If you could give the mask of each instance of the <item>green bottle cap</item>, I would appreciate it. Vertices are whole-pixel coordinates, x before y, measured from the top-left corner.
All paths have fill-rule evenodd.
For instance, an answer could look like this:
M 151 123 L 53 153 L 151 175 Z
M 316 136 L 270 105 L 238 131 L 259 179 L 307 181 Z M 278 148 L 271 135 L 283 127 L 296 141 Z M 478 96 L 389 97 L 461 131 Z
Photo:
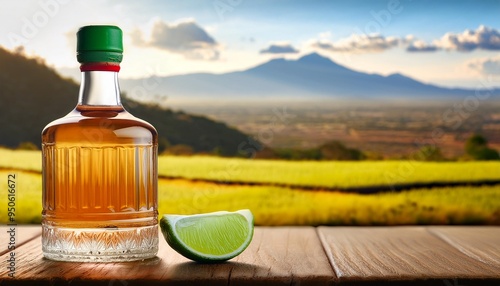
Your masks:
M 77 60 L 81 63 L 104 62 L 121 62 L 123 57 L 122 31 L 118 26 L 96 25 L 86 26 L 80 28 L 77 33 Z

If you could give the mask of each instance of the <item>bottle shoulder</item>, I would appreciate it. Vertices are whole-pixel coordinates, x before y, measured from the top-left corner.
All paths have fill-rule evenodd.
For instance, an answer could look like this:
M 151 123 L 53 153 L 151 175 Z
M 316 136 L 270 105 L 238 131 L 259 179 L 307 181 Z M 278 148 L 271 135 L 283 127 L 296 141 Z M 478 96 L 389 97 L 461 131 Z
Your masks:
M 55 120 L 48 124 L 42 131 L 42 141 L 46 142 L 65 141 L 77 142 L 81 141 L 89 142 L 96 138 L 100 141 L 112 142 L 116 140 L 126 142 L 131 142 L 156 143 L 158 134 L 156 130 L 152 125 L 145 121 L 135 117 L 124 109 L 119 110 L 107 110 L 103 109 L 95 110 L 79 110 L 76 108 L 64 117 Z
M 117 111 L 98 110 L 90 111 L 79 111 L 75 109 L 71 111 L 71 112 L 64 116 L 51 122 L 45 126 L 44 131 L 51 128 L 55 128 L 65 126 L 79 125 L 88 127 L 117 128 L 117 129 L 132 126 L 142 127 L 150 130 L 154 133 L 156 133 L 156 129 L 151 124 L 144 120 L 134 116 L 125 110 Z

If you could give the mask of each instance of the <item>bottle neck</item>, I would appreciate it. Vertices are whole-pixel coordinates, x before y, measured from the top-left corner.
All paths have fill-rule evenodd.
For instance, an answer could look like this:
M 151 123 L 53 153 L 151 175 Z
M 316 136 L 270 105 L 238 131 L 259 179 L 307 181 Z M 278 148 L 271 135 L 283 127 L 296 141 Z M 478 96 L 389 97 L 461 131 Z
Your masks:
M 82 71 L 82 79 L 79 94 L 78 106 L 95 107 L 121 107 L 120 92 L 118 81 L 118 72 L 114 71 Z

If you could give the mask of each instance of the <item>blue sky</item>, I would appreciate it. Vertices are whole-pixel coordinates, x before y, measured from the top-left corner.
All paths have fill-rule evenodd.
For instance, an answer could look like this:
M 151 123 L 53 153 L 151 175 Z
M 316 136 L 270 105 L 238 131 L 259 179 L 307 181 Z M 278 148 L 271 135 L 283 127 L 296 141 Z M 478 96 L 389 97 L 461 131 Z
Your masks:
M 152 75 L 170 75 L 197 72 L 210 72 L 219 73 L 245 69 L 277 57 L 294 59 L 311 52 L 318 52 L 347 67 L 361 71 L 386 75 L 399 72 L 425 82 L 446 86 L 474 87 L 479 86 L 500 86 L 500 1 L 478 1 L 358 0 L 350 1 L 234 0 L 158 1 L 39 0 L 5 2 L 0 24 L 0 45 L 10 49 L 22 44 L 27 54 L 44 57 L 47 63 L 62 71 L 78 71 L 75 56 L 75 33 L 80 26 L 91 24 L 116 24 L 124 30 L 125 55 L 121 73 L 123 77 L 140 77 Z

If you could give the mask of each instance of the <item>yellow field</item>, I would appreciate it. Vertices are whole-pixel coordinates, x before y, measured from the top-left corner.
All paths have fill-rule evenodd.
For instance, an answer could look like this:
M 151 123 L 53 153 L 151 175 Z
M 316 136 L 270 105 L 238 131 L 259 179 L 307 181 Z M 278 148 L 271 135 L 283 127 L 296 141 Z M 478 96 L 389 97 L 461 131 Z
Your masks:
M 500 223 L 500 186 L 490 187 L 470 188 L 466 187 L 417 190 L 405 192 L 370 195 L 348 194 L 333 192 L 309 191 L 301 191 L 275 187 L 231 186 L 224 186 L 207 183 L 192 183 L 181 180 L 167 181 L 162 180 L 159 185 L 160 191 L 160 213 L 180 213 L 189 214 L 221 210 L 235 210 L 245 208 L 251 209 L 255 216 L 255 222 L 259 225 L 385 225 L 412 224 L 456 224 L 483 223 L 496 224 Z
M 326 161 L 321 162 L 311 161 L 252 160 L 203 156 L 184 157 L 178 156 L 159 156 L 159 176 L 193 179 L 205 179 L 217 181 L 228 181 L 248 183 L 275 183 L 293 186 L 342 187 L 358 187 L 387 185 L 420 182 L 471 182 L 483 180 L 500 180 L 500 162 L 431 162 L 409 161 L 372 161 L 350 162 Z M 41 172 L 41 156 L 39 151 L 13 151 L 5 149 L 0 149 L 0 168 L 27 170 Z
M 374 186 L 420 182 L 470 182 L 482 180 L 500 180 L 500 162 L 432 162 L 410 161 L 363 161 L 357 162 L 335 161 L 291 161 L 234 159 L 200 156 L 186 157 L 162 156 L 159 160 L 159 171 L 160 175 L 193 179 L 206 179 L 218 181 L 225 181 L 271 183 L 275 183 L 298 186 L 339 187 L 351 187 Z
M 261 186 L 228 186 L 209 183 L 195 183 L 184 180 L 159 180 L 159 214 L 171 213 L 189 214 L 223 210 L 251 209 L 255 216 L 255 222 L 259 225 L 317 225 L 321 224 L 338 225 L 384 225 L 407 224 L 461 224 L 465 223 L 500 224 L 500 186 L 473 188 L 466 187 L 433 189 L 371 195 L 346 194 L 335 192 L 303 191 L 284 188 Z M 17 205 L 16 218 L 19 223 L 40 223 L 41 203 L 41 175 L 17 171 Z M 5 207 L 0 208 L 0 223 L 7 223 L 7 200 L 3 199 Z M 2 188 L 0 194 L 1 198 L 6 198 L 6 188 Z M 8 172 L 2 170 L 0 177 L 6 180 Z
M 350 194 L 328 191 L 311 191 L 266 185 L 253 186 L 245 185 L 229 185 L 206 182 L 196 182 L 188 179 L 195 178 L 228 181 L 271 183 L 283 183 L 296 186 L 306 185 L 329 186 L 364 186 L 368 184 L 389 184 L 379 177 L 388 170 L 392 172 L 408 163 L 403 161 L 374 162 L 303 162 L 266 161 L 201 157 L 160 157 L 160 174 L 184 179 L 159 179 L 159 214 L 172 213 L 189 214 L 222 210 L 252 209 L 257 225 L 390 225 L 405 224 L 500 224 L 500 185 L 485 187 L 466 187 L 419 189 L 397 193 L 392 192 L 369 195 Z M 40 152 L 26 151 L 12 151 L 0 149 L 0 182 L 7 184 L 7 174 L 17 173 L 17 203 L 16 218 L 19 223 L 40 223 L 41 198 Z M 500 163 L 470 162 L 450 163 L 416 163 L 414 171 L 402 177 L 400 182 L 443 181 L 469 181 L 500 178 Z M 7 223 L 7 187 L 0 189 L 4 207 L 0 207 L 0 223 Z

